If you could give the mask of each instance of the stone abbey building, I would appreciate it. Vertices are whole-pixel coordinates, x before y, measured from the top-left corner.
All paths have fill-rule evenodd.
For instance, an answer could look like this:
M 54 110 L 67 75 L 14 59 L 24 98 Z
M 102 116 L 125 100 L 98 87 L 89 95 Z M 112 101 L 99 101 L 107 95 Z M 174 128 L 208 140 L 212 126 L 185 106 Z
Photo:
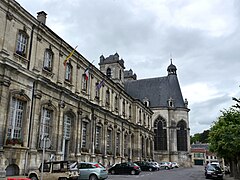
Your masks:
M 132 70 L 124 71 L 124 60 L 120 59 L 117 53 L 108 57 L 101 56 L 98 69 L 59 36 L 46 26 L 46 13 L 42 11 L 35 18 L 14 0 L 0 0 L 0 120 L 0 178 L 9 175 L 17 175 L 26 173 L 31 169 L 37 168 L 43 160 L 59 160 L 98 161 L 106 165 L 118 162 L 144 160 L 167 161 L 176 161 L 183 166 L 190 166 L 190 156 L 189 125 L 187 101 L 183 101 L 181 90 L 178 81 L 175 66 L 171 63 L 167 70 L 169 74 L 165 77 L 138 80 Z M 73 55 L 64 64 L 65 59 L 71 54 Z M 43 147 L 46 151 L 43 157 Z

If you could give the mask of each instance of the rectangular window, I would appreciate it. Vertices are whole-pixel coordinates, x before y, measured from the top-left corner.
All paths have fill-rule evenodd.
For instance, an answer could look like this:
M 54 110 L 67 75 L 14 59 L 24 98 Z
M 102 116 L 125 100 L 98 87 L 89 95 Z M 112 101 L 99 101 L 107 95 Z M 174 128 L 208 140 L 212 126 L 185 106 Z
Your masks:
M 28 39 L 26 34 L 22 32 L 20 32 L 18 33 L 17 42 L 16 53 L 22 56 L 26 57 L 26 53 L 27 43 Z
M 64 138 L 69 140 L 71 136 L 71 117 L 68 115 L 63 116 L 65 117 L 64 120 Z
M 112 150 L 112 131 L 111 130 L 107 130 L 107 151 L 111 152 Z
M 87 91 L 87 81 L 86 76 L 87 75 L 83 74 L 82 79 L 82 89 L 83 91 Z
M 40 136 L 41 134 L 40 138 L 43 139 L 43 137 L 48 136 L 48 137 L 50 136 L 50 132 L 52 131 L 51 121 L 52 123 L 52 111 L 46 108 L 43 108 L 43 110 L 41 119 L 40 132 Z
M 86 148 L 87 138 L 87 123 L 85 122 L 83 122 L 82 127 L 82 148 Z
M 120 155 L 120 133 L 117 133 L 116 142 L 116 151 L 117 155 Z
M 96 144 L 95 145 L 96 149 L 100 150 L 101 136 L 101 127 L 97 126 L 96 129 Z
M 128 140 L 129 142 L 128 137 L 126 134 L 124 137 L 124 155 L 128 155 L 127 149 L 128 147 Z
M 109 105 L 110 103 L 110 93 L 108 89 L 106 92 L 106 105 Z
M 51 71 L 52 69 L 53 54 L 50 49 L 46 49 L 44 56 L 44 67 L 43 65 L 44 69 Z
M 67 64 L 66 67 L 65 80 L 70 81 L 72 80 L 72 66 L 69 64 Z
M 12 100 L 10 110 L 10 118 L 8 128 L 8 132 L 7 136 L 10 138 L 22 139 L 22 127 L 24 108 L 24 101 L 22 101 L 13 97 Z

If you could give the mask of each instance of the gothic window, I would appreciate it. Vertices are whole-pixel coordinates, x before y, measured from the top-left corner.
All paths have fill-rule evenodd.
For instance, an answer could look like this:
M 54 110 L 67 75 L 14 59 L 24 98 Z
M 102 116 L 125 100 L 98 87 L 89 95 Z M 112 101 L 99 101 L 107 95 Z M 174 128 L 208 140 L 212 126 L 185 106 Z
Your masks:
M 14 97 L 12 97 L 10 109 L 10 116 L 9 120 L 8 127 L 7 137 L 11 139 L 21 139 L 22 141 L 23 130 L 23 126 L 24 114 L 25 106 L 26 102 L 21 100 Z
M 163 118 L 159 117 L 158 120 L 157 118 L 154 124 L 154 150 L 167 150 L 167 135 L 166 122 Z
M 43 138 L 47 137 L 51 139 L 52 125 L 53 111 L 44 107 L 42 109 L 41 119 L 40 130 L 40 143 L 43 139 Z
M 108 68 L 106 74 L 108 78 L 111 78 L 112 74 L 111 76 L 112 73 L 110 68 Z
M 16 53 L 26 58 L 26 52 L 28 40 L 28 35 L 23 31 L 19 31 L 17 38 Z
M 95 148 L 98 150 L 100 150 L 101 144 L 101 127 L 100 126 L 96 126 L 96 137 Z
M 65 80 L 71 82 L 72 80 L 72 65 L 69 63 L 66 64 L 65 76 Z
M 44 58 L 43 67 L 45 70 L 52 71 L 53 56 L 53 51 L 52 53 L 51 49 L 46 49 L 44 54 Z
M 186 122 L 182 120 L 177 124 L 177 150 L 180 151 L 187 151 L 187 137 Z
M 120 154 L 120 134 L 118 131 L 116 138 L 116 155 L 119 156 Z
M 88 126 L 87 122 L 83 122 L 82 125 L 82 146 L 80 147 L 85 148 L 87 147 L 87 124 Z
M 112 132 L 109 128 L 107 131 L 107 148 L 108 154 L 111 154 L 112 152 Z
M 82 90 L 86 92 L 87 90 L 87 79 L 85 74 L 83 74 L 82 77 Z

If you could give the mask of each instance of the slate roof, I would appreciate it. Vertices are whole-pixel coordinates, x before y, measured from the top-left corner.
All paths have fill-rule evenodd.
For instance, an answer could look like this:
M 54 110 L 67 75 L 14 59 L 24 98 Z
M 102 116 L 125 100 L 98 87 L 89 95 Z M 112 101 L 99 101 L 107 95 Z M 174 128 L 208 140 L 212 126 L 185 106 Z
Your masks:
M 147 79 L 136 80 L 130 81 L 126 81 L 124 84 L 125 91 L 134 98 L 138 99 L 142 101 L 146 98 L 149 100 L 151 108 L 156 107 L 168 107 L 168 101 L 171 97 L 172 98 L 174 103 L 174 107 L 178 107 L 185 108 L 185 106 L 180 87 L 178 80 L 177 75 L 173 74 L 167 76 Z

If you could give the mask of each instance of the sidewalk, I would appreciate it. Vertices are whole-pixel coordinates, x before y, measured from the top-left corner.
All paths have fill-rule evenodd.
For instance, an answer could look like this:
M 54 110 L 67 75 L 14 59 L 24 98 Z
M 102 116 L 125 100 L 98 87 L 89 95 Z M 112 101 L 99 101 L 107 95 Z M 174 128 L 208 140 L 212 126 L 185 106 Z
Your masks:
M 230 175 L 225 175 L 223 179 L 226 180 L 236 180 L 234 178 L 229 176 Z

